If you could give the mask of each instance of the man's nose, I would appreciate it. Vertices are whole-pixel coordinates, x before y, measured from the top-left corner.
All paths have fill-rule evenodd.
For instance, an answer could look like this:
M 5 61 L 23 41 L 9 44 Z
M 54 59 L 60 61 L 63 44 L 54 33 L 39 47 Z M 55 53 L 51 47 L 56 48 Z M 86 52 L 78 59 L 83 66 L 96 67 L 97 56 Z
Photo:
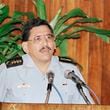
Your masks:
M 43 45 L 48 45 L 48 39 L 44 37 L 43 40 Z

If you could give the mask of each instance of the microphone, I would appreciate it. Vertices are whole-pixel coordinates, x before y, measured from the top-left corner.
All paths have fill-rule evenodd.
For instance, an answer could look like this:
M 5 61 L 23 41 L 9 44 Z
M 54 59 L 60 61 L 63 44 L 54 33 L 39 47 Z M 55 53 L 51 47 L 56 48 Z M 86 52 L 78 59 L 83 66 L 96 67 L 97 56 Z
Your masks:
M 47 91 L 51 91 L 52 89 L 53 82 L 54 78 L 54 73 L 50 72 L 47 74 L 48 82 Z
M 53 82 L 54 78 L 54 73 L 50 72 L 47 74 L 48 81 L 47 90 L 46 100 L 45 98 L 45 103 L 48 103 L 51 91 L 52 91 Z
M 98 104 L 100 104 L 100 100 L 99 99 L 93 90 L 85 83 L 84 84 L 84 80 L 83 82 L 75 73 L 74 70 L 70 71 L 71 70 L 67 70 L 64 75 L 66 79 L 70 79 L 75 82 L 77 87 L 79 91 L 82 95 L 84 99 L 87 103 L 88 105 L 90 103 L 87 98 L 84 94 L 83 89 L 81 86 L 82 86 L 88 89 L 95 97 Z
M 67 70 L 64 75 L 66 79 L 70 79 L 76 83 L 77 85 L 77 83 L 87 88 L 87 85 L 75 74 L 74 70 L 71 71 Z
M 64 74 L 66 79 L 70 79 L 76 83 L 76 86 L 79 92 L 87 104 L 91 104 L 84 92 L 82 86 L 87 87 L 85 83 L 75 74 L 74 70 L 70 71 L 66 71 L 65 74 Z

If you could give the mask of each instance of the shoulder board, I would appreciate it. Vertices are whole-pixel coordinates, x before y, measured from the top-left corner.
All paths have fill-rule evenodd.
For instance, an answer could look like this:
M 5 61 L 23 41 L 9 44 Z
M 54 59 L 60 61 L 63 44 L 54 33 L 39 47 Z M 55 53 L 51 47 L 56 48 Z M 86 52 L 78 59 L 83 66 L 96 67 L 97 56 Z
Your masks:
M 59 56 L 59 61 L 61 62 L 70 63 L 78 67 L 81 72 L 82 70 L 83 69 L 81 65 L 74 60 L 68 57 L 63 57 Z
M 72 59 L 68 57 L 63 57 L 59 56 L 59 61 L 61 62 L 70 63 L 76 65 L 78 64 Z
M 7 68 L 14 67 L 20 65 L 24 64 L 23 63 L 23 61 L 22 57 L 16 57 L 12 59 L 9 59 L 9 60 L 5 62 Z

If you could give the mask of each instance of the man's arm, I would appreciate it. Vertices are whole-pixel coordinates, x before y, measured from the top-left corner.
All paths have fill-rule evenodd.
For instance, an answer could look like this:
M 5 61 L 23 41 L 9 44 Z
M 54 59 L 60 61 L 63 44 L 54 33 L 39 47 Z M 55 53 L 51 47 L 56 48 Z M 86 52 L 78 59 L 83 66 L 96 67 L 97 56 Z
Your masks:
M 1 64 L 0 67 L 0 102 L 3 102 L 5 97 L 6 91 L 6 80 L 7 82 L 6 77 L 7 77 L 6 74 L 6 68 L 5 64 Z

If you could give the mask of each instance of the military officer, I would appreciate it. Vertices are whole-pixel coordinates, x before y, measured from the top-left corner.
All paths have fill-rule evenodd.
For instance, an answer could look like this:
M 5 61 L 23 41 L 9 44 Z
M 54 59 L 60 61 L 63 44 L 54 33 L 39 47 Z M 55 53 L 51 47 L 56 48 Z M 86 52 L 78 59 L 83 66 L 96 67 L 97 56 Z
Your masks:
M 51 27 L 48 23 L 48 22 L 39 18 L 36 18 L 29 21 L 25 24 L 22 36 L 22 45 L 23 49 L 26 54 L 21 57 L 17 57 L 8 61 L 9 62 L 3 63 L 0 67 L 0 102 L 6 102 L 27 103 L 54 103 L 75 104 L 87 104 L 87 103 L 79 91 L 77 87 L 75 82 L 74 82 L 68 78 L 65 78 L 65 73 L 67 76 L 69 72 L 74 71 L 75 75 L 76 74 L 83 82 L 84 80 L 81 74 L 81 73 L 75 64 L 69 59 L 56 56 L 54 54 L 56 48 L 55 43 L 55 39 L 52 28 Z M 94 102 L 88 90 L 84 87 L 82 87 L 85 95 L 89 101 L 90 104 L 94 104 Z M 52 73 L 52 77 L 49 76 L 49 73 Z

